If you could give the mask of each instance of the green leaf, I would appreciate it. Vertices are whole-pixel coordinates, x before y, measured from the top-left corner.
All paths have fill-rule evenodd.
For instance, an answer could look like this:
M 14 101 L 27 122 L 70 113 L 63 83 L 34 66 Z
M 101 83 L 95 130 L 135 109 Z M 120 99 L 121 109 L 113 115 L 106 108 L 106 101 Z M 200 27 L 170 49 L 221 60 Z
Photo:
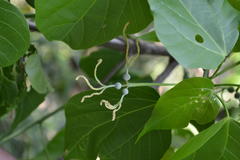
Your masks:
M 186 0 L 149 0 L 150 5 L 154 16 L 155 29 L 160 40 L 166 47 L 172 56 L 174 56 L 179 63 L 188 68 L 197 68 L 199 67 L 207 69 L 212 69 L 217 67 L 230 52 L 237 40 L 239 34 L 238 30 L 239 12 L 233 9 L 226 0 Z
M 59 159 L 63 156 L 64 150 L 64 131 L 65 133 L 64 129 L 62 130 L 56 134 L 52 140 L 47 144 L 46 148 L 35 157 L 31 160 L 46 160 L 46 150 L 48 154 L 50 160 L 55 160 Z
M 150 31 L 152 32 L 149 32 L 138 37 L 139 38 L 146 41 L 155 42 L 159 42 L 159 40 L 157 36 L 155 31 Z
M 26 0 L 26 1 L 31 7 L 35 8 L 34 1 L 36 0 Z
M 16 102 L 16 99 L 18 95 L 19 89 L 18 91 L 17 85 L 15 81 L 10 80 L 1 73 L 0 74 L 0 116 L 4 115 L 8 110 L 10 108 L 14 106 Z
M 157 92 L 154 89 L 146 87 L 139 88 L 131 88 L 128 95 L 124 99 L 122 108 L 117 113 L 116 121 L 112 121 L 112 112 L 99 104 L 102 99 L 108 100 L 112 103 L 116 103 L 121 96 L 121 93 L 115 89 L 107 89 L 104 94 L 87 99 L 84 103 L 80 103 L 81 99 L 84 95 L 88 95 L 92 93 L 91 91 L 84 92 L 72 98 L 65 106 L 65 111 L 67 120 L 66 125 L 65 146 L 66 160 L 71 159 L 92 160 L 96 160 L 97 155 L 102 160 L 159 160 L 169 147 L 171 139 L 170 131 L 155 131 L 145 136 L 136 144 L 135 142 L 138 135 L 144 124 L 151 114 L 153 108 L 159 96 Z
M 163 160 L 170 160 L 173 154 L 175 153 L 173 148 L 169 148 L 162 158 L 160 159 Z
M 65 0 L 43 0 L 39 1 L 36 1 L 35 5 L 36 9 L 36 22 L 38 27 L 43 34 L 50 40 L 60 40 L 65 42 L 70 45 L 73 49 L 88 48 L 97 45 L 101 44 L 112 39 L 113 38 L 122 34 L 123 28 L 126 23 L 130 22 L 128 33 L 134 33 L 139 31 L 145 28 L 152 20 L 152 18 L 148 4 L 146 0 L 77 0 L 73 1 Z
M 27 118 L 41 103 L 42 102 L 43 102 L 45 95 L 41 94 L 39 94 L 35 91 L 33 89 L 29 92 L 23 93 L 21 94 L 25 94 L 20 96 L 23 96 L 21 103 L 20 101 L 19 103 L 16 110 L 16 115 L 13 123 L 12 126 L 13 129 L 17 127 L 17 125 Z
M 215 124 L 195 137 L 191 139 L 182 147 L 174 154 L 171 160 L 239 160 L 240 158 L 239 152 L 240 144 L 239 136 L 240 134 L 240 124 L 234 120 L 229 118 L 227 118 Z
M 146 124 L 144 128 L 139 137 L 152 130 L 164 129 L 183 128 L 187 126 L 190 120 L 194 120 L 200 124 L 205 124 L 214 120 L 218 113 L 219 109 L 219 103 L 213 91 L 214 85 L 209 79 L 205 78 L 195 77 L 197 78 L 193 78 L 184 80 L 178 84 L 173 88 L 164 94 L 158 101 L 153 111 L 152 115 Z
M 235 9 L 240 10 L 240 0 L 228 0 L 229 2 Z
M 80 68 L 86 73 L 88 77 L 93 78 L 94 78 L 94 69 L 96 65 L 98 60 L 101 59 L 103 60 L 102 65 L 99 66 L 98 72 L 98 76 L 100 80 L 103 80 L 112 70 L 115 67 L 122 61 L 124 60 L 124 56 L 122 53 L 112 50 L 106 49 L 102 49 L 93 53 L 89 56 L 84 57 L 80 59 Z
M 25 69 L 28 76 L 29 81 L 30 81 L 33 88 L 39 93 L 44 94 L 48 92 L 52 91 L 52 88 L 50 84 L 42 67 L 41 60 L 40 62 L 40 57 L 36 54 L 32 54 L 34 55 L 29 56 L 26 62 L 26 64 Z
M 237 41 L 232 51 L 233 52 L 240 52 L 240 36 L 239 36 Z M 240 31 L 240 26 L 239 24 L 238 30 Z
M 4 0 L 0 0 L 0 52 L 0 67 L 3 67 L 8 66 L 13 64 L 21 57 L 25 54 L 29 46 L 30 40 L 29 41 L 30 38 L 28 26 L 23 15 L 19 12 L 17 8 L 16 8 L 12 5 Z

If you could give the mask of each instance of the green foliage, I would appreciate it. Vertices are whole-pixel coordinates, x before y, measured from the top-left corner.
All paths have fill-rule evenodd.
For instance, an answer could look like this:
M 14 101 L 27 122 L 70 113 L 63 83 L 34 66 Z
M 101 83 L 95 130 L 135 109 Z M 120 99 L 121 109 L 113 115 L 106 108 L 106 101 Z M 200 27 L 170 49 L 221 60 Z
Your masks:
M 226 0 L 212 0 L 211 2 L 208 0 L 195 1 L 191 0 L 149 0 L 149 1 L 154 17 L 155 28 L 158 36 L 161 41 L 172 55 L 184 66 L 190 68 L 195 68 L 199 67 L 207 69 L 215 69 L 223 59 L 229 54 L 237 40 L 239 35 L 238 30 L 239 12 L 237 12 L 230 6 Z
M 240 10 L 240 0 L 228 0 L 229 2 L 235 9 Z
M 101 50 L 91 53 L 91 55 L 90 56 L 82 57 L 80 60 L 80 67 L 88 77 L 93 78 L 94 78 L 94 69 L 95 65 L 99 59 L 101 59 L 103 60 L 103 64 L 100 66 L 99 67 L 98 76 L 99 74 L 99 79 L 102 80 L 111 72 L 114 67 L 120 63 L 124 59 L 124 55 L 123 54 L 116 51 L 111 50 L 107 49 L 101 49 Z
M 151 13 L 150 15 L 149 7 L 146 0 L 123 0 L 119 1 L 101 0 L 84 0 L 80 1 L 58 0 L 51 1 L 47 0 L 42 0 L 40 1 L 36 1 L 36 18 L 37 26 L 46 37 L 50 40 L 60 40 L 65 42 L 75 49 L 86 48 L 91 47 L 95 45 L 101 44 L 121 34 L 124 26 L 128 22 L 130 22 L 128 33 L 134 33 L 139 31 L 143 29 L 151 22 L 152 18 Z
M 215 119 L 218 113 L 219 107 L 219 103 L 213 91 L 214 86 L 210 79 L 202 78 L 191 78 L 183 81 L 178 84 L 173 88 L 164 94 L 158 101 L 154 109 L 151 117 L 146 124 L 140 136 L 142 136 L 148 132 L 152 130 L 163 129 L 182 128 L 187 126 L 191 119 L 201 124 L 205 124 Z
M 152 32 L 149 32 L 138 37 L 139 38 L 146 41 L 154 42 L 158 42 L 159 41 L 155 31 L 150 31 Z
M 32 89 L 31 91 L 27 92 L 21 94 L 22 98 L 21 103 L 20 101 L 16 109 L 16 113 L 14 121 L 12 125 L 12 127 L 13 129 L 17 127 L 17 125 L 27 118 L 39 105 L 42 101 L 43 102 L 45 95 L 41 94 L 39 94 L 34 90 Z
M 2 74 L 0 69 L 0 116 L 1 116 L 7 112 L 8 108 L 13 107 L 15 105 L 19 90 L 18 89 L 17 85 L 15 81 L 10 80 Z
M 53 138 L 47 145 L 43 150 L 42 152 L 41 152 L 32 159 L 30 160 L 46 160 L 46 156 L 48 156 L 48 158 L 52 160 L 56 160 L 62 157 L 64 150 L 64 134 L 65 130 L 63 128 L 61 131 L 56 134 Z
M 44 159 L 55 160 L 64 158 L 66 160 L 94 160 L 98 157 L 103 160 L 240 160 L 239 152 L 240 144 L 240 101 L 239 97 L 240 79 L 227 77 L 237 83 L 218 83 L 224 80 L 221 75 L 233 68 L 238 76 L 240 62 L 237 54 L 231 57 L 231 52 L 240 52 L 240 0 L 49 0 L 30 0 L 20 1 L 0 0 L 0 140 L 1 148 L 7 148 L 9 153 L 13 153 L 10 149 L 9 145 L 21 146 L 15 157 L 22 159 L 42 160 Z M 62 128 L 49 142 L 31 143 L 40 140 L 35 136 L 36 130 L 31 131 L 32 135 L 20 136 L 35 125 L 48 128 L 41 128 L 42 134 L 41 140 L 46 140 Z M 203 77 L 194 77 L 192 71 L 188 68 L 197 68 L 204 71 Z M 152 78 L 162 71 L 156 81 L 182 82 L 177 84 L 163 83 L 152 83 Z M 143 56 L 132 66 L 130 61 L 136 58 L 136 53 L 147 54 L 155 54 L 150 56 Z M 53 118 L 51 123 L 44 121 L 65 109 L 66 125 L 64 114 L 59 114 L 60 119 Z M 49 40 L 57 40 L 65 42 L 68 46 L 58 43 L 49 43 L 45 38 Z M 82 91 L 83 81 L 93 91 Z M 171 76 L 167 76 L 176 66 L 175 58 L 178 62 L 180 67 L 176 68 Z M 165 53 L 169 58 L 155 57 Z M 75 76 L 82 79 L 77 84 L 74 80 Z M 159 87 L 160 96 L 152 87 Z M 36 110 L 45 99 L 46 94 L 48 96 L 40 109 Z M 53 111 L 51 106 L 62 106 Z M 71 49 L 88 49 L 75 52 Z M 29 154 L 29 148 L 35 152 Z M 32 6 L 35 10 L 28 6 L 25 2 Z M 170 90 L 167 86 L 174 86 Z M 80 72 L 85 74 L 77 76 Z M 225 104 L 230 97 L 230 102 Z
M 30 81 L 33 88 L 39 93 L 44 94 L 50 91 L 52 91 L 52 88 L 48 80 L 44 71 L 43 70 L 39 55 L 35 54 L 33 54 L 27 58 L 26 65 L 25 69 L 29 80 Z
M 239 136 L 240 134 L 240 124 L 236 121 L 230 118 L 227 118 L 215 124 L 195 137 L 194 137 L 181 148 L 173 156 L 171 160 L 205 160 L 220 160 L 224 159 L 233 160 L 239 160 L 240 158 L 239 152 L 240 144 Z
M 121 94 L 114 89 L 110 89 L 100 96 L 93 97 L 82 104 L 80 99 L 85 95 L 92 93 L 88 91 L 81 93 L 70 100 L 65 107 L 67 121 L 66 126 L 66 144 L 65 151 L 66 159 L 95 160 L 97 156 L 104 160 L 118 160 L 122 159 L 127 160 L 131 160 L 135 159 L 142 160 L 159 160 L 168 148 L 170 144 L 170 140 L 171 136 L 169 131 L 159 131 L 153 132 L 143 137 L 139 142 L 135 144 L 136 138 L 150 114 L 159 96 L 153 89 L 144 87 L 142 88 L 136 88 L 130 89 L 130 94 L 125 97 L 122 108 L 118 113 L 116 121 L 111 121 L 112 117 L 112 112 L 107 110 L 99 104 L 102 99 L 106 99 L 112 102 L 117 102 Z
M 24 17 L 15 7 L 4 0 L 0 0 L 0 45 L 0 67 L 8 66 L 14 64 L 18 59 L 24 55 L 28 48 L 29 44 L 29 32 L 28 27 L 26 21 Z
M 170 160 L 170 159 L 174 153 L 174 149 L 173 148 L 169 148 L 169 149 L 162 158 L 161 160 Z

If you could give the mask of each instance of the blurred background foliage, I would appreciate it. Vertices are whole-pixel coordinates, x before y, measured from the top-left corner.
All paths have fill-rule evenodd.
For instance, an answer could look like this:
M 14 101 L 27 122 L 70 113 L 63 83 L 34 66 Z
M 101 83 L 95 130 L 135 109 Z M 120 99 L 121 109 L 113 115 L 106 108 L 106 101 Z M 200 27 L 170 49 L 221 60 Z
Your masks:
M 107 79 L 107 76 L 116 65 L 121 64 L 124 58 L 123 53 L 98 47 L 91 48 L 87 50 L 72 50 L 65 44 L 61 42 L 50 42 L 45 39 L 42 34 L 35 32 L 31 33 L 31 41 L 37 50 L 37 54 L 40 56 L 43 68 L 54 91 L 48 94 L 45 99 L 31 115 L 18 126 L 19 129 L 53 111 L 60 106 L 61 106 L 73 95 L 87 89 L 86 84 L 82 81 L 75 81 L 75 77 L 80 74 L 84 74 L 93 80 L 93 70 L 96 63 L 99 58 L 103 58 L 103 63 L 99 68 L 99 76 L 101 80 L 109 83 L 113 83 L 121 80 L 123 71 L 119 70 L 112 78 Z M 41 160 L 46 159 L 47 154 L 51 160 L 59 158 L 63 152 L 64 144 L 64 128 L 65 120 L 63 111 L 62 111 L 48 119 L 40 126 L 38 125 L 30 129 L 23 134 L 11 140 L 4 143 L 0 147 L 7 151 L 19 159 L 28 160 Z M 141 81 L 149 82 L 154 81 L 161 72 L 163 72 L 169 60 L 167 57 L 148 55 L 141 55 L 130 69 L 131 74 L 135 77 L 131 80 L 136 82 Z M 181 146 L 198 131 L 191 126 L 186 129 L 177 130 L 173 130 L 173 138 L 172 149 L 167 153 L 163 159 L 166 159 L 173 151 Z M 168 83 L 175 83 L 179 82 L 185 77 L 198 76 L 202 76 L 202 69 L 187 70 L 178 65 L 174 70 L 170 76 L 164 81 Z M 240 83 L 240 67 L 237 67 L 216 79 L 216 82 L 227 83 Z M 7 134 L 14 119 L 15 111 L 10 108 L 10 112 L 1 118 L 0 125 L 0 136 Z M 235 100 L 232 94 L 226 91 L 222 93 L 225 100 L 233 99 L 227 103 L 233 115 L 239 118 L 239 101 Z M 29 6 L 24 0 L 15 0 L 11 2 L 14 2 L 24 14 L 34 13 L 34 9 Z M 235 52 L 225 64 L 226 66 L 235 62 L 240 61 L 240 54 Z M 145 36 L 139 37 L 145 40 L 157 41 L 153 31 L 150 34 Z M 169 88 L 160 88 L 159 91 L 162 92 Z M 12 93 L 15 92 L 13 87 Z

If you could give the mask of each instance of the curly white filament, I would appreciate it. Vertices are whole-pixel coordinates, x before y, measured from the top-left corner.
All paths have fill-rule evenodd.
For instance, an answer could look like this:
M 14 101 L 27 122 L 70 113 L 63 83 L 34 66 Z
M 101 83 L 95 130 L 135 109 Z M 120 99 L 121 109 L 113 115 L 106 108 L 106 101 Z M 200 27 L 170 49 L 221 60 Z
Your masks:
M 114 105 L 112 105 L 109 101 L 105 100 L 101 100 L 100 104 L 102 107 L 103 103 L 104 105 L 107 109 L 112 110 L 112 121 L 115 121 L 116 119 L 116 115 L 117 111 L 119 111 L 121 109 L 124 97 L 129 93 L 128 88 L 124 88 L 126 89 L 123 89 L 123 92 L 121 97 L 119 101 Z
M 105 100 L 101 100 L 100 104 L 101 106 L 104 105 L 107 109 L 111 110 L 115 110 L 118 106 L 118 103 L 114 105 L 112 105 L 109 101 Z
M 128 82 L 131 78 L 131 77 L 128 70 L 130 66 L 138 57 L 140 53 L 140 44 L 138 40 L 136 42 L 137 52 L 137 56 L 131 59 L 129 59 L 129 45 L 128 38 L 126 32 L 129 22 L 124 26 L 123 35 L 124 39 L 125 37 L 126 43 L 126 55 L 125 57 L 126 61 L 125 68 L 126 66 L 126 71 L 124 75 L 123 74 L 123 79 L 124 79 L 126 84 L 124 85 L 123 85 L 119 82 L 116 83 L 112 85 L 106 85 L 102 83 L 99 79 L 97 75 L 98 68 L 103 61 L 102 59 L 99 59 L 94 69 L 94 77 L 96 81 L 96 82 L 101 86 L 97 88 L 93 86 L 85 76 L 81 75 L 76 78 L 77 81 L 80 78 L 82 78 L 87 84 L 90 89 L 97 91 L 99 91 L 100 92 L 96 92 L 89 95 L 84 95 L 86 96 L 82 97 L 81 102 L 82 104 L 85 100 L 85 99 L 100 95 L 108 88 L 114 87 L 115 88 L 118 90 L 122 89 L 125 86 L 127 86 L 127 87 L 122 90 L 122 95 L 118 102 L 117 103 L 112 105 L 108 100 L 106 100 L 102 99 L 100 102 L 100 106 L 104 106 L 103 105 L 108 109 L 112 111 L 112 121 L 115 121 L 116 119 L 116 113 L 122 108 L 122 104 L 125 96 L 128 95 L 129 91 L 128 89 Z
M 102 87 L 98 88 L 93 87 L 89 81 L 85 76 L 81 75 L 80 75 L 76 77 L 76 80 L 79 80 L 81 78 L 85 81 L 90 89 L 98 91 L 96 90 L 102 90 L 103 88 Z
M 98 83 L 100 85 L 103 87 L 106 86 L 98 79 L 97 74 L 97 70 L 99 66 L 102 62 L 104 60 L 100 59 L 99 59 L 95 67 L 94 72 L 94 77 L 95 79 Z
M 83 97 L 82 96 L 81 103 L 82 103 L 86 100 L 84 99 L 90 98 L 94 96 L 97 96 L 102 94 L 106 89 L 106 88 L 100 91 L 101 92 L 96 92 L 89 95 L 87 95 Z
M 112 121 L 115 121 L 116 119 L 116 115 L 117 111 L 119 111 L 122 107 L 123 100 L 126 95 L 122 95 L 119 102 L 118 103 L 118 107 L 114 110 L 113 111 L 112 115 L 113 113 L 112 117 Z

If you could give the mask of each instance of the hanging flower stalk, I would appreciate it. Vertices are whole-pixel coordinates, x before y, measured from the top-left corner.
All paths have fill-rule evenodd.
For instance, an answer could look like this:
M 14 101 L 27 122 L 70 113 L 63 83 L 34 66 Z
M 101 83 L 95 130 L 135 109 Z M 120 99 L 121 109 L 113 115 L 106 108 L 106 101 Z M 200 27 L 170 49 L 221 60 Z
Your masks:
M 97 75 L 97 71 L 99 66 L 103 61 L 102 59 L 99 59 L 94 69 L 94 78 L 100 87 L 94 87 L 85 76 L 81 75 L 80 75 L 75 79 L 77 80 L 82 79 L 85 81 L 89 88 L 98 92 L 95 92 L 89 95 L 82 97 L 81 102 L 82 103 L 87 99 L 93 97 L 93 96 L 97 96 L 103 94 L 106 89 L 111 88 L 115 88 L 118 90 L 122 89 L 122 94 L 119 100 L 116 104 L 112 104 L 107 100 L 104 99 L 100 101 L 100 105 L 103 106 L 112 111 L 112 121 L 116 120 L 116 113 L 121 109 L 124 98 L 129 94 L 129 89 L 128 91 L 129 86 L 128 83 L 131 78 L 130 74 L 129 73 L 129 68 L 132 63 L 136 60 L 140 53 L 140 50 L 139 41 L 136 41 L 137 51 L 137 56 L 131 59 L 129 59 L 129 44 L 128 39 L 126 33 L 127 28 L 129 24 L 130 23 L 127 23 L 124 28 L 123 31 L 123 35 L 125 39 L 126 43 L 126 55 L 125 57 L 126 61 L 125 65 L 126 71 L 124 75 L 123 74 L 123 78 L 125 82 L 124 89 L 123 86 L 120 82 L 118 82 L 112 85 L 106 85 L 102 83 L 99 79 Z

